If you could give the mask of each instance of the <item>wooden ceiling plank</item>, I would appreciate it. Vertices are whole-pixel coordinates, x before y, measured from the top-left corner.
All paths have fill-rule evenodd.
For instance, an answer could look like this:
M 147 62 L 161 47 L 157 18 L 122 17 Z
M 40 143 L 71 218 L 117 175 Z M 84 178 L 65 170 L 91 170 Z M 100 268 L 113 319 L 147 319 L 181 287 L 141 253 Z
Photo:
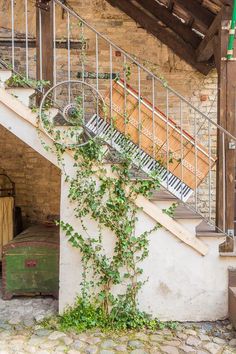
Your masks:
M 232 0 L 221 0 L 221 4 L 222 2 L 224 6 L 225 5 L 232 6 L 233 3 Z
M 225 13 L 229 14 L 231 10 L 231 8 L 227 6 L 222 8 L 209 28 L 204 38 L 200 44 L 196 51 L 197 61 L 201 62 L 202 61 L 206 61 L 210 59 L 214 52 L 214 39 L 215 35 L 219 32 L 222 16 L 222 14 Z
M 218 34 L 214 36 L 212 42 L 213 40 L 212 46 L 213 44 L 213 49 L 215 65 L 218 73 L 220 71 L 221 63 L 221 58 L 219 49 L 219 45 L 220 41 L 219 34 Z
M 189 12 L 191 16 L 192 16 L 197 20 L 198 20 L 204 24 L 208 27 L 210 26 L 213 21 L 215 16 L 211 11 L 204 7 L 198 2 L 195 0 L 174 0 L 174 3 L 177 4 Z
M 174 4 L 173 0 L 168 0 L 167 7 L 169 11 L 172 11 Z
M 136 0 L 136 2 L 153 15 L 174 31 L 181 37 L 182 37 L 184 41 L 191 44 L 194 48 L 198 47 L 201 41 L 201 37 L 191 30 L 186 24 L 182 23 L 180 19 L 179 19 L 170 12 L 167 7 L 163 6 L 159 4 L 154 0 Z
M 174 32 L 169 30 L 158 23 L 159 22 L 136 6 L 129 0 L 107 0 L 111 5 L 118 8 L 125 13 L 145 29 L 174 51 L 173 52 L 203 74 L 207 75 L 212 68 L 212 66 L 208 63 L 200 63 L 196 61 L 195 56 L 195 52 L 192 46 L 188 44 L 179 38 Z
M 194 20 L 192 24 L 192 28 L 193 28 L 202 34 L 204 34 L 206 33 L 209 26 L 208 26 L 199 20 L 196 16 L 192 15 L 189 11 L 182 7 L 178 4 L 175 3 L 174 7 L 172 12 L 178 17 L 182 19 L 188 24 L 193 17 Z

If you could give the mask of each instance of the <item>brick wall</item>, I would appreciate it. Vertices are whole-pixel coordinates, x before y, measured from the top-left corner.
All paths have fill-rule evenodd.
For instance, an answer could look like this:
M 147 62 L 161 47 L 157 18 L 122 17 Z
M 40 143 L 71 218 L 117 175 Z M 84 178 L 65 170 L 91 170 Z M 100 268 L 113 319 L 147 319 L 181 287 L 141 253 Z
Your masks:
M 165 79 L 172 87 L 196 105 L 207 111 L 211 108 L 212 98 L 216 93 L 217 79 L 215 69 L 206 77 L 202 75 L 173 53 L 172 50 L 141 28 L 130 18 L 119 10 L 111 6 L 104 0 L 70 0 L 69 3 L 78 13 L 101 33 L 105 35 L 119 46 L 137 59 L 158 76 Z M 15 34 L 20 33 L 21 35 L 25 33 L 25 21 L 24 12 L 22 11 L 23 1 L 17 0 L 15 3 Z M 4 14 L 1 18 L 0 36 L 2 36 L 3 29 L 10 32 L 11 26 L 10 7 L 10 3 L 0 0 L 0 8 Z M 67 15 L 63 14 L 61 9 L 57 8 L 56 15 L 57 38 L 66 39 Z M 66 75 L 67 67 L 67 50 L 59 50 L 57 59 L 58 69 L 62 69 L 61 76 Z M 35 9 L 33 2 L 29 2 L 29 37 L 35 37 Z M 99 44 L 101 52 L 102 60 L 98 63 L 102 70 L 109 70 L 108 56 L 107 49 L 104 43 L 101 40 Z M 95 38 L 90 31 L 85 30 L 84 35 L 88 44 L 88 49 L 87 56 L 89 56 L 94 48 L 95 42 Z M 71 15 L 71 38 L 79 39 L 81 32 L 78 28 L 78 20 L 74 20 Z M 72 51 L 72 66 L 75 71 L 80 69 L 79 50 Z M 95 67 L 94 61 L 87 60 L 87 67 Z M 31 66 L 35 65 L 33 62 L 35 58 L 31 54 Z M 23 65 L 24 59 L 22 53 L 21 64 Z M 202 101 L 203 96 L 206 96 L 206 101 Z M 116 58 L 114 64 L 118 63 L 118 58 Z M 23 48 L 21 52 L 25 52 Z
M 0 173 L 4 172 L 15 182 L 16 190 L 16 205 L 21 207 L 22 211 L 24 226 L 34 223 L 38 223 L 46 221 L 49 215 L 60 215 L 60 170 L 45 159 L 4 128 L 0 126 Z

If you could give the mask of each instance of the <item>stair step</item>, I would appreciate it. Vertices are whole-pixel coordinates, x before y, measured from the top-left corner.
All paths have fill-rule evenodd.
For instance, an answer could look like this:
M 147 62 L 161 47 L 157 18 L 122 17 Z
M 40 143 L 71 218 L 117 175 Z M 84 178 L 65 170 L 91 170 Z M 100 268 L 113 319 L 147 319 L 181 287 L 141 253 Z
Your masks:
M 181 204 L 180 206 L 179 204 L 175 210 L 174 215 L 174 219 L 202 219 L 202 217 L 200 215 L 193 211 L 188 208 L 185 205 Z
M 227 252 L 227 250 L 225 251 L 220 251 L 219 254 L 221 257 L 236 257 L 236 237 L 234 237 L 233 242 L 234 240 L 234 244 L 233 251 L 231 252 Z M 235 275 L 235 281 L 236 279 L 236 273 Z M 236 280 L 235 282 L 235 287 L 236 285 Z M 234 270 L 233 272 L 235 272 Z
M 236 327 L 236 287 L 234 286 L 229 286 L 228 288 L 228 292 L 229 306 L 228 304 L 229 310 L 229 318 L 231 322 L 235 329 Z
M 28 107 L 30 106 L 31 98 L 31 96 L 33 96 L 35 92 L 35 90 L 31 88 L 15 87 L 7 87 L 6 90 L 8 93 L 19 99 L 20 103 L 21 102 Z
M 229 283 L 228 290 L 228 308 L 229 318 L 234 327 L 236 328 L 236 269 L 231 267 L 228 270 L 228 285 Z
M 225 234 L 216 230 L 215 227 L 216 226 L 210 225 L 204 220 L 197 226 L 196 231 L 196 236 L 199 237 L 212 237 L 214 238 L 225 237 Z
M 151 191 L 152 193 L 151 197 L 149 199 L 152 201 L 172 201 L 173 203 L 177 203 L 179 201 L 178 198 L 173 195 L 169 192 L 165 190 L 157 190 L 159 191 L 153 190 L 155 191 Z
M 229 287 L 229 290 L 233 297 L 236 299 L 236 287 Z
M 6 69 L 0 69 L 0 83 L 3 84 L 12 76 L 12 72 L 10 70 Z
M 233 252 L 221 252 L 218 254 L 222 257 L 236 257 L 236 252 L 235 251 Z
M 202 231 L 198 232 L 197 230 L 196 235 L 196 237 L 206 237 L 219 238 L 223 238 L 226 236 L 224 235 L 226 234 L 215 231 Z

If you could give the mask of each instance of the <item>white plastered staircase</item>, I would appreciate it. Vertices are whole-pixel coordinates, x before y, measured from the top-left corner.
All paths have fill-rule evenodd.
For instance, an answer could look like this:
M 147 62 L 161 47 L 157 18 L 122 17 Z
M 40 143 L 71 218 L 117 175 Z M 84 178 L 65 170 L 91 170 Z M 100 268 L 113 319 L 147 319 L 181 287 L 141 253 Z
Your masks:
M 203 225 L 201 217 L 187 209 L 182 205 L 178 206 L 173 217 L 168 216 L 167 214 L 163 213 L 163 209 L 167 209 L 175 203 L 178 203 L 178 200 L 165 190 L 154 192 L 150 200 L 140 195 L 136 201 L 137 206 L 142 207 L 144 212 L 155 221 L 159 223 L 175 237 L 181 241 L 185 247 L 190 247 L 204 257 L 208 252 L 208 247 L 204 242 L 204 237 L 220 237 L 224 238 L 224 234 L 216 233 Z M 48 154 L 42 147 L 36 130 L 37 124 L 37 113 L 32 112 L 29 107 L 30 101 L 30 97 L 35 91 L 30 88 L 7 88 L 5 85 L 6 80 L 11 77 L 12 72 L 8 70 L 0 69 L 0 80 L 1 84 L 0 91 L 0 124 L 10 131 L 16 136 L 52 162 L 56 165 L 56 159 Z M 203 227 L 196 229 L 202 223 Z M 67 154 L 71 154 L 68 150 Z

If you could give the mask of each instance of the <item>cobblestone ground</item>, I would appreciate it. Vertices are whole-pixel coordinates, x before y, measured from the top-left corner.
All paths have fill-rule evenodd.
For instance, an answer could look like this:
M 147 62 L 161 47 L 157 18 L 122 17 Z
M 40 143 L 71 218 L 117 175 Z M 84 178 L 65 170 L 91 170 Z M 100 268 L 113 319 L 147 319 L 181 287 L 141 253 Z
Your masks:
M 106 334 L 96 331 L 78 334 L 53 331 L 42 328 L 37 322 L 48 316 L 57 313 L 57 301 L 50 298 L 40 299 L 14 299 L 10 301 L 6 301 L 0 300 L 0 354 L 16 353 L 21 354 L 33 353 L 42 354 L 57 353 L 80 354 L 116 354 L 120 353 L 139 354 L 182 354 L 187 353 L 194 354 L 229 354 L 236 353 L 236 334 L 229 322 L 225 321 L 210 323 L 206 322 L 202 323 L 189 323 L 179 324 L 176 330 L 172 330 L 166 329 L 155 332 L 136 332 L 121 334 Z

